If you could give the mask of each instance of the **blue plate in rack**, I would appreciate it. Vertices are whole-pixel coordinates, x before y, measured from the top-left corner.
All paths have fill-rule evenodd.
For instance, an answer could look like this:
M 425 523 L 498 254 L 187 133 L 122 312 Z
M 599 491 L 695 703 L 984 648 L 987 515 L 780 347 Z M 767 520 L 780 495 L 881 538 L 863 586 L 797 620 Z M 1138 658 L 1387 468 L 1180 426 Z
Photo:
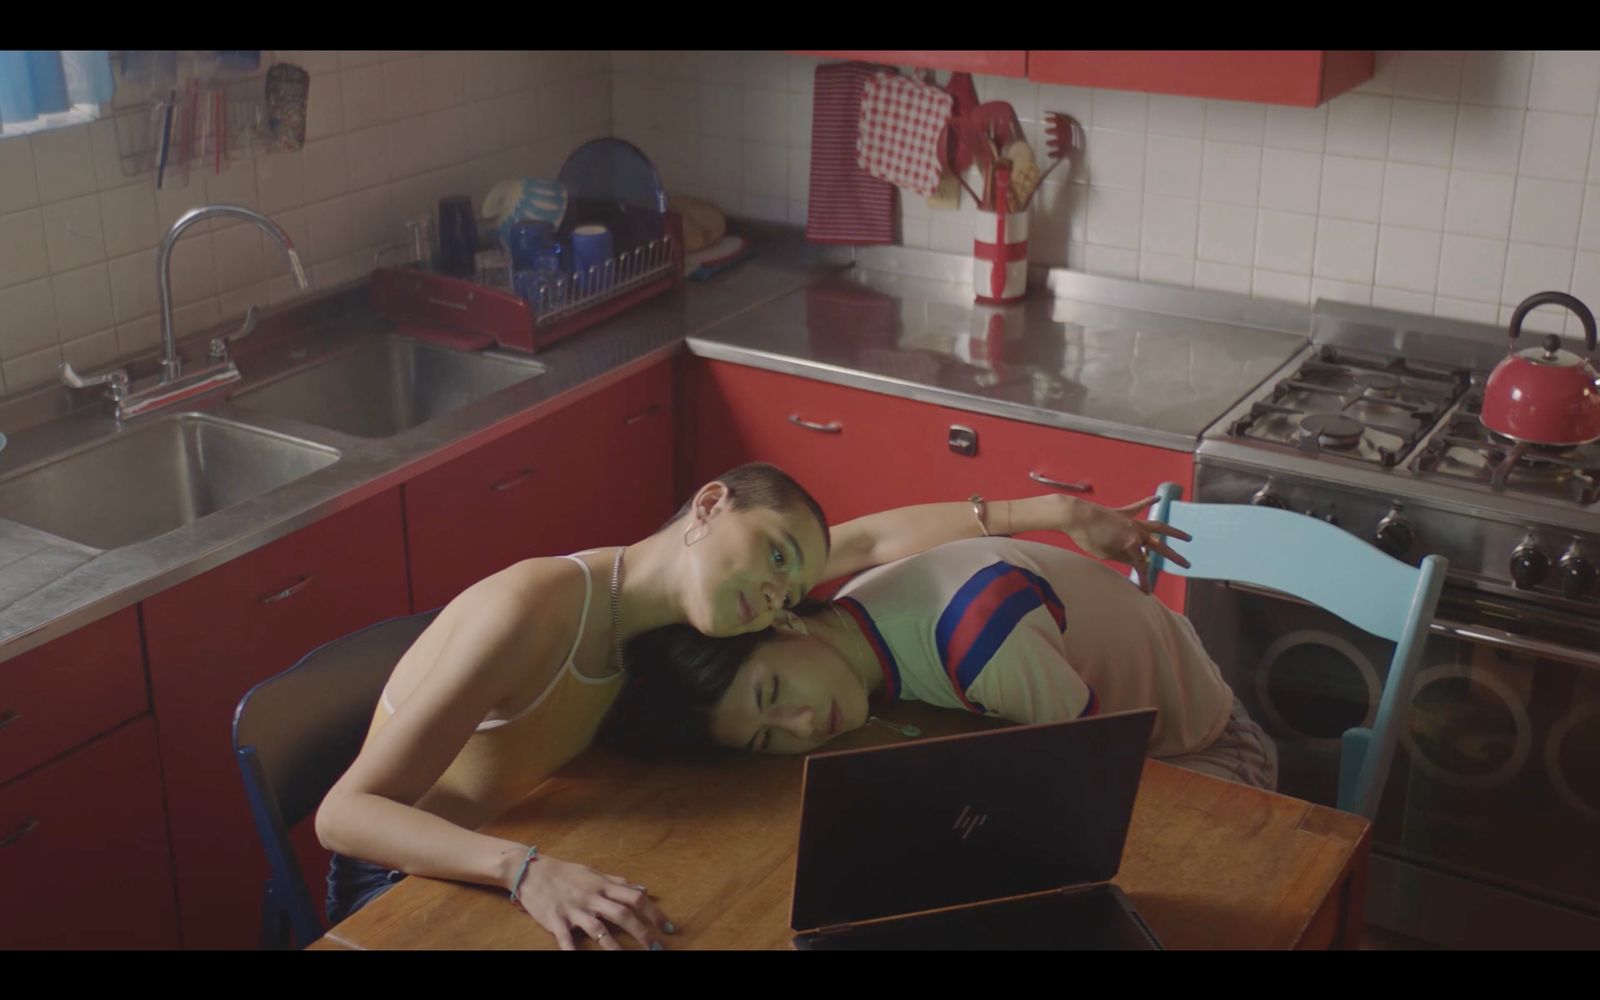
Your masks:
M 612 231 L 615 248 L 619 254 L 660 238 L 663 232 L 662 217 L 667 207 L 667 198 L 658 172 L 647 156 L 633 144 L 614 138 L 602 138 L 586 143 L 571 154 L 561 168 L 557 178 L 568 194 L 568 207 L 562 227 L 567 234 L 578 225 L 596 223 L 605 225 Z

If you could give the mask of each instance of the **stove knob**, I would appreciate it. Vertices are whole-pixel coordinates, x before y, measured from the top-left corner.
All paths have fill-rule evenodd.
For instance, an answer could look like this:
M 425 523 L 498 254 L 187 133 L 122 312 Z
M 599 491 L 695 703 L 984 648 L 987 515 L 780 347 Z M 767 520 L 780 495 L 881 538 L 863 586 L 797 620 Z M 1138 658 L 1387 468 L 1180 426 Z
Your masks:
M 1317 516 L 1331 525 L 1338 526 L 1339 522 L 1337 515 L 1331 511 Z
M 1380 521 L 1375 532 L 1375 542 L 1381 551 L 1395 559 L 1404 559 L 1411 549 L 1414 542 L 1414 532 L 1408 521 L 1391 512 Z
M 1280 509 L 1287 509 L 1286 503 L 1268 486 L 1264 486 L 1250 498 L 1251 505 L 1270 507 Z
M 1563 596 L 1570 600 L 1575 600 L 1585 595 L 1594 585 L 1597 575 L 1596 567 L 1590 562 L 1582 557 L 1576 549 L 1571 549 L 1559 561 L 1560 585 Z
M 1510 565 L 1510 572 L 1517 589 L 1529 590 L 1536 586 L 1543 578 L 1549 568 L 1549 558 L 1540 550 L 1527 543 L 1523 543 L 1512 554 Z

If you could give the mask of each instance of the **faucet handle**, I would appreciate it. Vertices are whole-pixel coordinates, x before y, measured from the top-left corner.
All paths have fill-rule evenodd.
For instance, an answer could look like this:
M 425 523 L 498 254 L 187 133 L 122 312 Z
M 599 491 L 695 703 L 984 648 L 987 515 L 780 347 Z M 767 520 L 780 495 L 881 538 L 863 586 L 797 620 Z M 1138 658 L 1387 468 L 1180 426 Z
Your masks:
M 208 351 L 208 360 L 214 363 L 219 363 L 227 360 L 227 343 L 239 340 L 248 335 L 255 329 L 257 321 L 257 307 L 253 305 L 248 308 L 246 316 L 242 325 L 238 330 L 231 334 L 215 337 L 210 340 Z
M 116 369 L 99 376 L 85 377 L 77 373 L 69 362 L 63 361 L 58 369 L 62 382 L 69 387 L 78 388 L 85 388 L 103 384 L 107 384 L 110 397 L 114 400 L 120 401 L 126 394 L 129 381 L 125 369 Z

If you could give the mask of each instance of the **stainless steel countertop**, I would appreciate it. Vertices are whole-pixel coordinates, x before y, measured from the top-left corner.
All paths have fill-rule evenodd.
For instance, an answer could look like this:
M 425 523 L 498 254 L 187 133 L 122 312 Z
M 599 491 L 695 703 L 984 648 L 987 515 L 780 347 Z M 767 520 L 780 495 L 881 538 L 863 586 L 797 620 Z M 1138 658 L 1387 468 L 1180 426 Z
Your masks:
M 95 393 L 51 388 L 0 401 L 0 421 L 11 441 L 0 457 L 0 476 L 137 429 L 177 413 L 200 411 L 339 449 L 339 461 L 261 496 L 142 543 L 102 552 L 0 518 L 0 663 L 391 488 L 682 350 L 685 336 L 801 287 L 846 265 L 836 251 L 809 247 L 791 235 L 778 233 L 760 242 L 758 255 L 707 283 L 693 282 L 535 354 L 547 373 L 493 393 L 453 412 L 386 439 L 357 438 L 319 427 L 232 408 L 228 399 L 290 364 L 289 352 L 310 348 L 311 358 L 391 325 L 364 308 L 364 292 L 357 288 L 273 316 L 281 331 L 241 340 L 235 353 L 244 381 L 182 407 L 129 420 L 120 427 L 96 405 L 84 405 Z M 185 341 L 186 355 L 205 348 L 203 336 Z
M 970 263 L 963 258 L 898 248 L 876 248 L 851 270 L 836 274 L 688 337 L 694 354 L 894 395 L 1192 453 L 1205 428 L 1307 343 L 1309 311 L 1298 307 L 1053 271 L 1025 302 L 1005 309 L 975 305 L 970 291 Z
M 757 237 L 758 255 L 707 283 L 693 282 L 535 355 L 547 372 L 388 439 L 367 439 L 230 407 L 229 398 L 293 364 L 291 352 L 319 354 L 391 326 L 366 309 L 360 288 L 272 315 L 277 331 L 242 341 L 236 355 L 244 382 L 175 412 L 199 411 L 336 448 L 341 460 L 277 489 L 146 542 L 101 552 L 0 519 L 0 663 L 393 487 L 680 351 L 686 342 L 692 353 L 997 415 L 1191 452 L 1201 431 L 1305 343 L 1308 310 L 1211 293 L 1160 288 L 1057 271 L 1038 273 L 1039 295 L 1000 317 L 995 350 L 988 348 L 989 316 L 972 305 L 966 258 L 895 247 L 853 251 L 806 246 L 796 230 L 745 227 Z M 0 458 L 0 476 L 171 416 L 160 412 L 118 426 L 84 395 L 48 389 L 0 400 L 0 426 L 12 439 Z M 187 354 L 205 343 L 203 335 L 186 341 Z

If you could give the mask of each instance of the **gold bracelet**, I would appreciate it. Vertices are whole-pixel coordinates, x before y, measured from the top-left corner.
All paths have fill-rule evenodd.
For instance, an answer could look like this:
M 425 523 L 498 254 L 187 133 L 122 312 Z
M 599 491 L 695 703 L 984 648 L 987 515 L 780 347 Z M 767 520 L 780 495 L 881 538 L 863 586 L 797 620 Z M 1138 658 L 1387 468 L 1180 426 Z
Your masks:
M 984 537 L 990 537 L 990 533 L 987 527 L 985 519 L 986 511 L 986 502 L 981 495 L 974 493 L 968 498 L 972 505 L 973 512 Z

